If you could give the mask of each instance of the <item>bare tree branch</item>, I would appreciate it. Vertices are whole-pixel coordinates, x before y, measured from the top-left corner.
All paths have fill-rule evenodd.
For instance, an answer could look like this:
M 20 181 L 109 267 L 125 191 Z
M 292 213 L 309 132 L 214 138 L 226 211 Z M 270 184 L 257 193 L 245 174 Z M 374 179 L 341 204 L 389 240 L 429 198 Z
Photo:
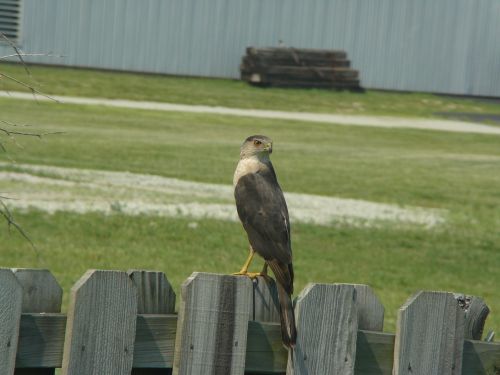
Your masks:
M 1 31 L 0 34 L 0 38 L 1 38 L 7 42 L 15 52 L 15 54 L 19 59 L 23 65 L 28 76 L 31 76 L 31 74 L 22 56 L 23 56 L 23 54 L 21 50 L 4 34 Z
M 38 250 L 31 239 L 22 228 L 22 227 L 15 222 L 12 215 L 10 211 L 6 205 L 3 200 L 0 199 L 0 216 L 3 216 L 7 222 L 9 228 L 14 227 L 30 244 L 35 251 Z
M 12 129 L 30 125 L 18 125 L 6 120 L 0 120 L 5 126 L 0 126 L 0 133 L 7 137 L 17 145 L 23 147 L 16 141 L 16 136 L 24 136 L 41 138 L 46 135 L 57 134 L 61 134 L 64 132 L 26 132 Z M 6 220 L 9 231 L 12 227 L 28 242 L 35 251 L 38 259 L 38 250 L 29 236 L 19 224 L 14 220 L 13 216 L 5 202 L 10 198 L 0 195 L 0 216 Z M 52 54 L 25 53 L 18 48 L 6 35 L 0 32 L 0 38 L 8 43 L 10 47 L 14 50 L 13 54 L 0 57 L 0 61 L 9 58 L 16 57 L 23 66 L 28 77 L 31 78 L 31 73 L 23 57 L 32 56 L 56 56 Z M 39 95 L 59 103 L 58 100 L 36 89 L 31 85 L 7 74 L 0 72 L 0 78 L 3 77 L 31 91 L 34 96 Z M 0 135 L 0 149 L 6 153 L 7 151 L 2 139 Z

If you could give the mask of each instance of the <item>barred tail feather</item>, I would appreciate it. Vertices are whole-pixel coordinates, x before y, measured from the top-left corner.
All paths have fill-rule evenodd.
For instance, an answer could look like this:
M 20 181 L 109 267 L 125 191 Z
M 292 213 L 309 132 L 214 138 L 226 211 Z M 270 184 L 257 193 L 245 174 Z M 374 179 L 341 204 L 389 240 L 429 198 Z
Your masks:
M 292 301 L 290 296 L 278 281 L 277 285 L 280 308 L 281 332 L 282 336 L 283 344 L 290 348 L 295 346 L 296 340 L 297 335 L 295 321 L 294 311 Z

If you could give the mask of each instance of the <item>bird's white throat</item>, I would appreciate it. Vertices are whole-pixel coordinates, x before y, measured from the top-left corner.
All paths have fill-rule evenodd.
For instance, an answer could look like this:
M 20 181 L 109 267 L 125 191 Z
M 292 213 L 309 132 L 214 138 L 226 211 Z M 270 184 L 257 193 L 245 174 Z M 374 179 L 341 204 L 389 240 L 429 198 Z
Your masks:
M 267 169 L 266 161 L 269 161 L 269 158 L 260 158 L 256 155 L 242 159 L 240 159 L 235 171 L 233 178 L 233 186 L 236 186 L 237 182 L 241 177 L 250 173 L 255 173 L 263 169 Z

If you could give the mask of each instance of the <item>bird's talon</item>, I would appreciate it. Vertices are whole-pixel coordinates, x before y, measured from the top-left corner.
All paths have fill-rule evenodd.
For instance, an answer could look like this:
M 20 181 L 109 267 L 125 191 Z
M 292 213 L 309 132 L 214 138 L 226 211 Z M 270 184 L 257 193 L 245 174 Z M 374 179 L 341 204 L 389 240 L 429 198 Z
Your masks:
M 250 278 L 250 279 L 254 279 L 258 277 L 259 276 L 263 276 L 267 278 L 269 276 L 263 274 L 259 272 L 245 272 L 239 271 L 241 272 L 234 273 L 231 275 L 240 276 L 246 276 Z

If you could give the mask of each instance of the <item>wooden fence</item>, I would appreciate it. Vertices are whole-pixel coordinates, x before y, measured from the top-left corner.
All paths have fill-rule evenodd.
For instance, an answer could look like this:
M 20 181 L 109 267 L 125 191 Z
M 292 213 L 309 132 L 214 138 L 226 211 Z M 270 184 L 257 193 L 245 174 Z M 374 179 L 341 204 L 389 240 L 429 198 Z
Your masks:
M 425 375 L 468 374 L 500 374 L 500 343 L 479 341 L 488 309 L 480 298 L 460 296 L 445 292 L 418 292 L 399 309 L 396 334 L 382 332 L 384 309 L 370 287 L 363 285 L 335 284 L 310 284 L 301 292 L 296 301 L 298 340 L 292 356 L 282 347 L 275 285 L 260 278 L 253 281 L 245 277 L 199 273 L 193 273 L 181 287 L 182 296 L 177 316 L 174 312 L 176 295 L 162 272 L 135 270 L 129 272 L 90 270 L 72 288 L 67 314 L 61 314 L 62 289 L 49 271 L 32 269 L 0 269 L 0 375 L 53 375 L 56 368 L 62 367 L 62 375 L 92 374 L 97 375 L 131 374 L 138 375 L 175 374 L 307 374 L 312 375 L 343 374 L 420 374 Z

